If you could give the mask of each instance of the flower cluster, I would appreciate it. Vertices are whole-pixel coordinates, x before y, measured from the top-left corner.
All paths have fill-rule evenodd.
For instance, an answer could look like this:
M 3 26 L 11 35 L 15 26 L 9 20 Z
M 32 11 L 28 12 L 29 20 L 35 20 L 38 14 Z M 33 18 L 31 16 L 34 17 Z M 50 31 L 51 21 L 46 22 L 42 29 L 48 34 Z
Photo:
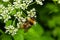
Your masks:
M 36 18 L 36 12 L 35 8 L 31 9 L 30 11 L 26 10 L 28 6 L 32 3 L 33 3 L 33 0 L 14 0 L 12 5 L 12 3 L 9 2 L 11 1 L 9 0 L 1 0 L 4 2 L 8 2 L 9 4 L 6 5 L 8 6 L 6 6 L 2 4 L 4 3 L 0 4 L 0 19 L 3 19 L 4 23 L 5 23 L 10 20 L 16 19 L 17 19 L 18 22 L 16 24 L 17 27 L 16 27 L 12 24 L 16 21 L 12 22 L 13 23 L 8 26 L 5 25 L 6 32 L 4 32 L 12 35 L 16 34 L 16 33 L 21 26 L 22 25 L 27 21 L 27 17 L 28 19 L 33 17 Z M 42 5 L 44 4 L 41 2 L 45 0 L 43 0 L 35 0 L 36 3 Z M 26 13 L 24 13 L 24 9 L 26 12 Z M 24 14 L 28 15 L 26 16 L 24 16 Z M 14 18 L 12 19 L 12 15 Z M 22 17 L 22 15 L 23 15 L 23 16 Z
M 33 10 L 27 11 L 28 16 L 31 17 L 36 17 L 36 12 L 35 8 L 31 9 Z
M 11 26 L 5 27 L 6 31 L 5 33 L 9 32 L 8 33 L 8 34 L 15 35 L 18 30 L 18 29 L 13 26 L 13 25 L 9 25 Z
M 10 15 L 8 15 L 8 10 L 5 6 L 4 7 L 2 3 L 0 6 L 0 11 L 1 9 L 0 14 L 1 18 L 4 19 L 4 22 L 9 21 L 7 20 L 11 18 Z
M 44 4 L 41 2 L 45 0 L 36 0 L 37 4 L 43 5 Z

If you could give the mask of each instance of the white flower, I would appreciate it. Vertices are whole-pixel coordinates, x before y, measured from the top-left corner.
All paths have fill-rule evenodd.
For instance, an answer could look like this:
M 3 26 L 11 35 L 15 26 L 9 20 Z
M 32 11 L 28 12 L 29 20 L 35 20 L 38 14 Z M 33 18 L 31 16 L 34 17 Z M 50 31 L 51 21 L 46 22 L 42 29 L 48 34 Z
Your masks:
M 4 22 L 8 21 L 8 19 L 10 19 L 11 18 L 10 15 L 8 15 L 9 11 L 8 8 L 2 5 L 0 5 L 0 9 L 2 10 L 0 11 L 0 14 L 2 16 L 2 19 L 4 19 Z M 1 9 L 2 8 L 2 9 Z
M 20 23 L 17 23 L 17 28 L 20 28 L 22 22 L 18 22 Z
M 12 3 L 15 5 L 12 5 L 16 8 L 20 8 L 20 3 L 14 2 Z
M 26 18 L 20 17 L 22 18 L 18 19 L 19 23 L 17 23 L 17 28 L 20 28 L 22 24 L 23 25 L 26 21 Z
M 23 0 L 23 4 L 25 1 L 25 3 L 29 5 L 29 4 L 33 2 L 33 0 Z
M 9 2 L 9 0 L 3 0 L 3 2 Z
M 16 1 L 14 2 L 21 3 L 22 0 L 13 0 Z
M 21 10 L 21 12 L 17 12 L 14 16 L 18 19 L 19 18 L 21 18 L 22 12 Z
M 15 35 L 18 30 L 18 29 L 13 26 L 13 25 L 9 25 L 11 26 L 5 27 L 6 31 L 5 33 L 8 33 L 12 35 Z
M 0 4 L 0 8 L 4 7 L 3 4 Z
M 34 8 L 29 11 L 27 11 L 28 16 L 31 17 L 35 17 L 33 16 L 37 17 L 35 16 L 36 14 L 35 8 Z
M 20 5 L 20 8 L 24 10 L 27 9 L 28 5 L 25 3 L 24 3 Z
M 13 0 L 16 2 L 13 2 L 15 8 L 20 8 L 24 10 L 28 8 L 26 7 L 30 6 L 28 5 L 34 1 L 32 0 Z
M 32 0 L 23 0 L 23 3 L 19 6 L 24 10 L 28 8 L 26 7 L 30 6 L 28 5 L 34 1 Z
M 9 4 L 8 5 L 7 9 L 10 11 L 14 10 L 14 6 Z
M 0 15 L 2 13 L 5 8 L 6 7 L 2 4 L 0 4 Z
M 3 11 L 3 13 L 7 14 L 8 13 L 8 9 L 6 7 Z
M 43 5 L 44 4 L 41 2 L 45 0 L 36 0 L 37 4 Z
M 21 20 L 23 23 L 26 22 L 26 18 L 23 18 L 22 16 Z
M 4 23 L 9 20 L 7 19 L 10 19 L 12 17 L 10 15 L 3 13 L 1 14 L 0 14 L 4 20 Z

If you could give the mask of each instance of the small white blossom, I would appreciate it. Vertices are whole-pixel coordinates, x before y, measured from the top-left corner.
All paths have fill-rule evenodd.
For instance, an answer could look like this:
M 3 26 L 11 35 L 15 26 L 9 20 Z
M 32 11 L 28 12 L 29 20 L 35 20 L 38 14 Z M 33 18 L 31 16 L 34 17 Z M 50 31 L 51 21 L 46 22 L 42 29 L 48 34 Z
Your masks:
M 3 2 L 9 2 L 9 0 L 3 0 Z
M 20 22 L 18 23 L 17 24 L 17 28 L 20 28 L 21 22 Z
M 14 16 L 18 19 L 19 18 L 21 18 L 22 12 L 21 10 L 21 12 L 17 12 Z
M 35 16 L 36 14 L 35 8 L 34 8 L 29 11 L 27 11 L 28 16 L 31 17 L 35 17 L 33 16 L 37 17 Z
M 20 8 L 24 10 L 27 9 L 28 5 L 25 3 L 24 3 L 20 5 Z
M 13 2 L 14 5 L 12 5 L 16 8 L 20 8 L 20 4 L 16 2 Z
M 25 1 L 25 3 L 29 5 L 29 4 L 33 2 L 33 0 L 23 0 L 23 4 Z
M 43 5 L 44 4 L 41 2 L 45 0 L 36 0 L 37 4 Z
M 22 0 L 13 0 L 16 1 L 14 2 L 21 3 Z
M 11 26 L 5 27 L 6 31 L 5 33 L 12 34 L 10 35 L 15 35 L 18 30 L 18 29 L 13 26 L 13 25 L 9 25 Z
M 7 9 L 10 11 L 14 10 L 14 6 L 9 4 L 8 5 Z
M 3 13 L 1 14 L 0 14 L 4 20 L 4 24 L 7 20 L 8 22 L 8 18 L 9 19 L 12 17 L 7 14 Z
M 8 9 L 5 8 L 3 11 L 4 14 L 7 14 L 8 13 Z
M 0 4 L 0 8 L 4 7 L 3 4 Z
M 2 4 L 0 4 L 0 15 L 2 13 L 5 8 L 6 7 Z
M 21 28 L 24 23 L 22 23 L 21 21 L 17 23 L 17 27 L 18 29 Z
M 23 18 L 22 16 L 21 20 L 23 23 L 26 22 L 26 18 Z

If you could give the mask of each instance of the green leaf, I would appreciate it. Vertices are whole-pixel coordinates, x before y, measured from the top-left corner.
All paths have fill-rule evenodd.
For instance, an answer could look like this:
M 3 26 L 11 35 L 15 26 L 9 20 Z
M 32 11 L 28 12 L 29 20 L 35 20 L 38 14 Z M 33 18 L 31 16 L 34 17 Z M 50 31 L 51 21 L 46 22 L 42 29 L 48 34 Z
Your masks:
M 51 28 L 56 27 L 55 22 L 54 20 L 49 20 L 47 24 L 48 24 L 49 28 Z
M 24 40 L 24 32 L 21 28 L 20 30 L 18 30 L 17 34 L 13 36 L 14 40 Z
M 55 40 L 50 36 L 48 36 L 44 35 L 46 36 L 41 36 L 41 39 L 39 40 Z
M 52 27 L 60 26 L 60 16 L 53 16 L 51 20 L 48 20 L 48 24 L 49 28 L 54 28 Z
M 53 32 L 53 36 L 60 36 L 60 27 L 56 27 L 53 31 L 52 34 Z
M 8 20 L 6 23 L 6 26 L 8 26 L 12 24 L 12 20 Z
M 2 36 L 1 34 L 0 40 L 12 40 L 12 37 L 9 35 L 3 34 Z
M 32 26 L 33 27 L 29 29 L 28 32 L 25 33 L 25 37 L 26 35 L 25 39 L 28 40 L 40 40 L 41 38 L 39 37 L 43 34 L 43 30 L 39 24 L 37 23 L 36 25 Z
M 0 28 L 0 33 L 5 33 L 1 30 Z
M 45 6 L 51 11 L 54 12 L 58 12 L 59 11 L 57 6 L 51 3 L 49 3 Z
M 11 11 L 10 10 L 10 15 L 12 15 L 16 14 L 16 9 L 15 9 Z
M 38 33 L 37 32 L 36 33 L 34 29 L 30 28 L 26 34 L 25 32 L 25 40 L 40 40 L 40 37 Z
M 32 26 L 32 27 L 35 31 L 36 32 L 40 35 L 42 35 L 44 31 L 41 25 L 37 23 L 35 23 L 37 24 Z
M 55 39 L 51 37 L 51 31 L 45 31 L 43 35 L 41 36 L 41 40 L 53 40 Z

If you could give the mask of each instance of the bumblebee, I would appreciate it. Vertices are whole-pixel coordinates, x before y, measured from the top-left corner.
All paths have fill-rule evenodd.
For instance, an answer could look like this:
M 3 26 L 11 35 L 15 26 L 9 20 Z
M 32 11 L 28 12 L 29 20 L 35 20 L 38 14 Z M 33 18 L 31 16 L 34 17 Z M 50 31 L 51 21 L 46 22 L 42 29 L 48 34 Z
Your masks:
M 36 24 L 36 22 L 34 18 L 27 18 L 27 21 L 23 24 L 22 24 L 21 28 L 25 29 L 29 29 L 32 25 Z

